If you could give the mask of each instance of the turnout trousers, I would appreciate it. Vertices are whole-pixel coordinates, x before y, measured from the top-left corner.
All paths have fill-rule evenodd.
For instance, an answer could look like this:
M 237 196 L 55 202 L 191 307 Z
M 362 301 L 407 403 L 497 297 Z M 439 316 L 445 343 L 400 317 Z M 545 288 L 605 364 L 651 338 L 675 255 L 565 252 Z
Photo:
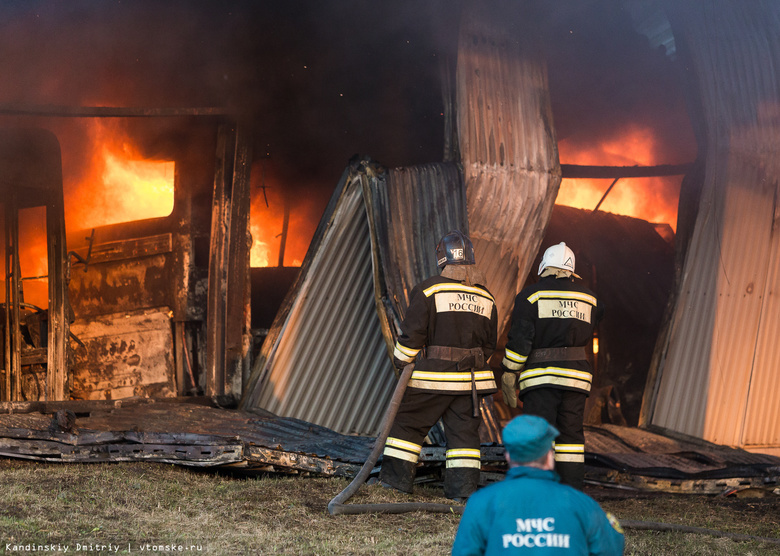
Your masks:
M 446 467 L 444 475 L 444 495 L 449 498 L 467 498 L 478 488 L 481 465 L 479 428 L 481 417 L 473 417 L 472 395 L 453 395 L 414 390 L 406 390 L 385 445 L 379 480 L 403 492 L 411 493 L 417 464 L 424 439 L 432 427 L 441 418 L 446 439 Z
M 523 413 L 542 417 L 559 430 L 560 434 L 555 442 L 555 468 L 562 482 L 580 490 L 584 487 L 584 443 L 585 439 L 583 425 L 585 405 L 587 396 L 585 393 L 555 388 L 542 388 L 534 389 L 520 395 L 523 403 Z

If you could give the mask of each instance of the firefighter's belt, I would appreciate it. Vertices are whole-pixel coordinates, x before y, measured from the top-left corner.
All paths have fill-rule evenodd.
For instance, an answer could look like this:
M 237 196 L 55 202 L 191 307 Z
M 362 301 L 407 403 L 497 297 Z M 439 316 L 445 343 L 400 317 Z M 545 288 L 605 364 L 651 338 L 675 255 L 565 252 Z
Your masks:
M 426 358 L 457 362 L 459 370 L 466 370 L 470 368 L 482 369 L 485 363 L 484 354 L 482 348 L 463 348 L 443 346 L 426 346 Z
M 456 371 L 471 371 L 471 392 L 473 412 L 472 413 L 473 417 L 479 417 L 479 399 L 477 393 L 474 372 L 475 368 L 481 370 L 485 364 L 484 351 L 480 348 L 461 348 L 445 346 L 426 346 L 426 358 L 456 362 Z
M 527 365 L 541 362 L 554 361 L 565 361 L 586 360 L 587 358 L 585 347 L 579 346 L 577 347 L 570 347 L 548 348 L 538 349 L 531 351 L 525 363 Z

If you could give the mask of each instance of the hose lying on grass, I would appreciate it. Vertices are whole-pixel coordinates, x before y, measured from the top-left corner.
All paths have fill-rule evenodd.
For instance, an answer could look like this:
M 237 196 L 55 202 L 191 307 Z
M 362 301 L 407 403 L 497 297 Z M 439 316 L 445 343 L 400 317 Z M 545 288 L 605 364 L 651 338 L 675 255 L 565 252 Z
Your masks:
M 705 535 L 717 537 L 723 537 L 738 541 L 754 541 L 771 543 L 780 545 L 780 539 L 732 533 L 709 529 L 656 522 L 620 520 L 620 524 L 624 529 L 647 530 L 665 532 L 675 532 Z
M 429 503 L 392 503 L 370 504 L 346 504 L 345 502 L 355 494 L 362 484 L 366 482 L 378 459 L 383 448 L 407 385 L 414 369 L 414 364 L 409 364 L 404 369 L 400 376 L 396 387 L 385 415 L 380 433 L 376 440 L 371 453 L 356 476 L 346 488 L 328 503 L 328 512 L 333 515 L 371 513 L 402 513 L 418 511 L 423 511 L 439 513 L 463 513 L 463 505 L 456 505 Z

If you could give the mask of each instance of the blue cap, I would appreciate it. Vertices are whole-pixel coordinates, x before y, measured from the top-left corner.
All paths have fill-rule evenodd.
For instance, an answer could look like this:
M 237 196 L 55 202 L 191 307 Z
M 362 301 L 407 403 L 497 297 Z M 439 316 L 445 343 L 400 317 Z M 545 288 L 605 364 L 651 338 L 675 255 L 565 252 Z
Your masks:
M 554 439 L 559 435 L 559 431 L 547 422 L 544 418 L 533 415 L 522 414 L 514 418 L 504 427 L 502 435 L 505 448 L 509 454 L 512 461 L 522 463 L 534 461 L 545 455 L 553 446 Z

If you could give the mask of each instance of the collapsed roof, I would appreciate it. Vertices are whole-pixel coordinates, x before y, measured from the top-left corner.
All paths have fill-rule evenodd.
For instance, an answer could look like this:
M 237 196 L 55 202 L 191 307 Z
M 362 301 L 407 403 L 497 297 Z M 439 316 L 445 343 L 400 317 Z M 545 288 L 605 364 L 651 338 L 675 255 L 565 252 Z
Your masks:
M 466 228 L 465 213 L 479 264 L 483 265 L 504 326 L 515 294 L 524 281 L 549 224 L 561 174 L 548 99 L 543 54 L 520 27 L 534 23 L 519 16 L 524 7 L 505 2 L 503 18 L 490 15 L 469 3 L 462 19 L 453 102 L 444 104 L 450 122 L 445 159 L 457 163 L 366 173 L 364 177 L 343 179 L 315 238 L 297 285 L 279 315 L 244 393 L 243 407 L 264 407 L 284 415 L 299 415 L 345 432 L 370 433 L 377 429 L 380 408 L 387 400 L 394 381 L 387 352 L 405 305 L 404 290 L 435 270 L 431 251 L 441 233 L 452 227 Z M 780 100 L 777 66 L 779 6 L 764 3 L 747 6 L 727 1 L 709 5 L 661 1 L 640 9 L 632 2 L 638 25 L 689 70 L 685 76 L 701 153 L 682 185 L 672 300 L 652 360 L 638 420 L 726 444 L 767 451 L 780 449 L 780 425 L 776 419 L 777 389 L 772 388 L 780 365 L 780 353 L 773 342 L 780 319 L 775 292 L 780 279 L 778 237 L 777 121 L 776 108 Z M 421 210 L 418 220 L 396 220 L 392 203 Z M 388 245 L 403 246 L 403 258 L 389 257 Z M 335 292 L 351 292 L 349 303 L 335 304 Z M 355 219 L 350 224 L 333 219 L 338 205 L 340 219 L 350 210 Z M 620 305 L 643 303 L 647 300 L 637 297 L 618 299 Z M 394 290 L 392 274 L 399 273 L 407 280 Z M 338 273 L 354 269 L 347 287 Z M 466 211 L 462 206 L 461 182 L 465 189 Z M 377 186 L 357 188 L 357 181 Z

